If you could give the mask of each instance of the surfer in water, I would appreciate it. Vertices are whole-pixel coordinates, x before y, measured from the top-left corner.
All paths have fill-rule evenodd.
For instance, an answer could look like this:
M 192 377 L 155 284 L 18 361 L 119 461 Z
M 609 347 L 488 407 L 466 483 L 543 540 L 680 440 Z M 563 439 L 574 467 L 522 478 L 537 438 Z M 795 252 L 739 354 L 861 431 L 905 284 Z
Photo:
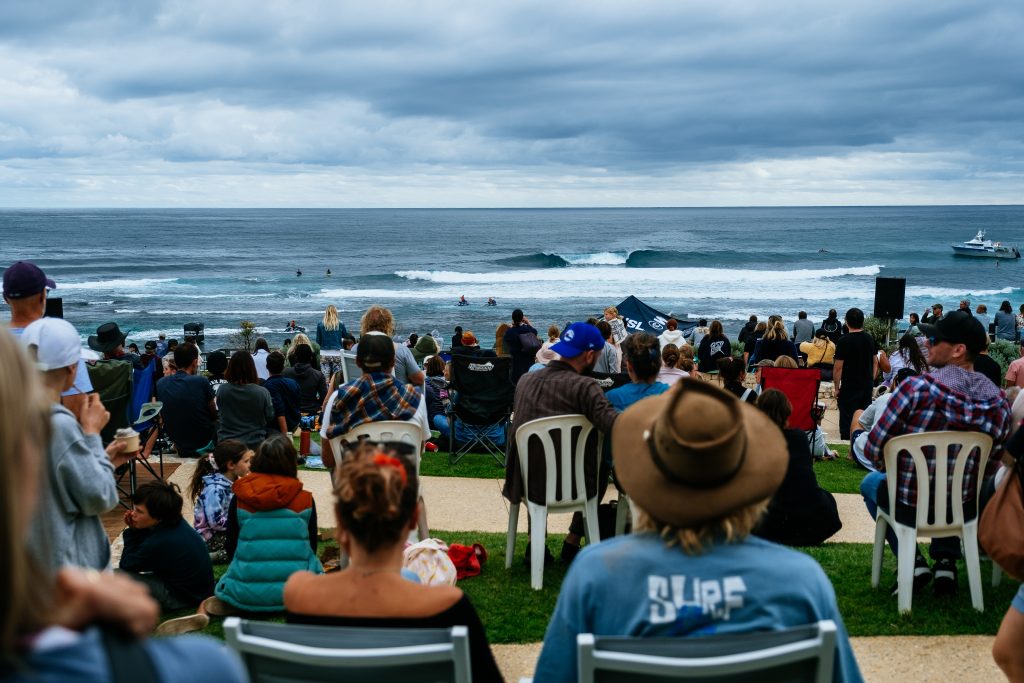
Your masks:
M 496 301 L 493 297 L 489 297 L 486 304 L 488 306 L 495 306 L 497 305 Z
M 332 272 L 330 268 L 329 267 L 326 271 L 326 276 L 329 277 L 332 275 Z
M 468 305 L 468 301 L 466 300 L 465 295 L 460 295 L 460 298 L 458 304 L 460 306 L 464 306 Z
M 298 277 L 302 276 L 302 272 L 301 269 L 297 269 L 296 274 L 297 278 Z

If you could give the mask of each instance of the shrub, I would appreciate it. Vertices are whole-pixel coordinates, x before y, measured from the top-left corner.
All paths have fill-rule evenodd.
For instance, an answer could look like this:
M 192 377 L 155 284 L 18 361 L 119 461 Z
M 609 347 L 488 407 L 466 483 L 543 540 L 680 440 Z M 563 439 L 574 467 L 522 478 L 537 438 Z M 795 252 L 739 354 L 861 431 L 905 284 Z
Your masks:
M 992 359 L 999 363 L 1001 370 L 1001 376 L 1004 376 L 1010 363 L 1020 357 L 1019 348 L 1016 343 L 1004 340 L 997 340 L 989 345 L 988 353 Z

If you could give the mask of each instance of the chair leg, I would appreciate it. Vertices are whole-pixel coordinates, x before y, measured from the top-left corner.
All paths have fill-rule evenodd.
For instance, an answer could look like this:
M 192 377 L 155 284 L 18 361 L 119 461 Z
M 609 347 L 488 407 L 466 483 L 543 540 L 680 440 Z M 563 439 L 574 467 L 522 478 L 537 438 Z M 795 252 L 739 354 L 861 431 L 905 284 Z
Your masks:
M 900 613 L 907 613 L 911 612 L 914 566 L 916 551 L 916 529 L 909 527 L 895 526 L 899 551 L 897 559 L 898 563 L 898 609 Z
M 427 512 L 425 502 L 422 494 L 419 498 L 419 508 L 418 531 L 420 541 L 425 540 L 429 538 L 429 527 L 427 517 Z
M 588 545 L 599 543 L 601 539 L 597 511 L 598 501 L 596 496 L 585 501 L 584 519 L 585 533 Z
M 512 564 L 515 547 L 520 504 L 510 504 L 506 546 L 506 552 L 505 565 L 506 569 L 510 568 Z
M 883 516 L 879 515 L 876 518 L 875 537 L 873 549 L 871 571 L 871 586 L 875 589 L 879 585 L 883 558 L 886 541 L 887 522 Z
M 983 594 L 977 538 L 977 527 L 975 523 L 963 525 L 962 537 L 964 552 L 964 559 L 967 571 L 972 605 L 979 612 L 984 611 Z
M 992 561 L 992 587 L 998 587 L 1001 583 L 1002 575 L 1002 571 L 998 564 L 994 561 Z
M 531 526 L 531 587 L 535 590 L 541 590 L 543 586 L 544 560 L 545 556 L 547 511 L 546 506 L 532 504 L 527 502 Z
M 627 520 L 631 521 L 631 513 L 629 496 L 624 493 L 620 493 L 617 503 L 615 535 L 619 536 L 624 535 L 627 523 Z

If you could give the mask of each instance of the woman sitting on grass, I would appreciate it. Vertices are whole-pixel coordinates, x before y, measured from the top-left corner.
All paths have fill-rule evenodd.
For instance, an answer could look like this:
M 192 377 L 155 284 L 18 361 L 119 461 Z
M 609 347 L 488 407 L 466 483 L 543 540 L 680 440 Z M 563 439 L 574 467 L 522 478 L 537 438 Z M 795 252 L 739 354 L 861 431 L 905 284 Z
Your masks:
M 673 344 L 667 344 L 661 351 L 661 356 L 662 366 L 657 376 L 658 381 L 667 385 L 671 386 L 680 379 L 690 376 L 688 372 L 678 367 L 681 357 L 680 348 Z
M 283 585 L 293 573 L 302 570 L 321 574 L 322 567 L 316 553 L 318 540 L 317 514 L 314 499 L 297 478 L 297 455 L 291 438 L 275 433 L 260 444 L 251 463 L 251 473 L 235 482 L 233 488 L 235 495 L 229 510 L 226 550 L 231 563 L 216 587 L 214 596 L 203 603 L 203 610 L 208 614 L 222 616 L 239 612 L 278 612 L 284 610 Z
M 535 683 L 568 683 L 578 681 L 577 635 L 685 638 L 779 630 L 830 620 L 836 621 L 837 632 L 833 681 L 862 681 L 837 605 L 833 588 L 819 565 L 809 555 L 749 536 L 785 475 L 788 459 L 786 441 L 778 427 L 756 408 L 705 382 L 684 378 L 669 392 L 636 403 L 617 418 L 611 438 L 617 476 L 633 502 L 635 519 L 634 532 L 585 547 L 570 567 L 562 586 L 535 670 Z
M 252 356 L 244 351 L 237 351 L 231 357 L 226 374 L 228 384 L 222 385 L 217 393 L 217 402 L 219 423 L 218 428 L 218 441 L 237 439 L 251 447 L 257 446 L 265 437 L 268 427 L 275 424 L 275 414 L 272 398 L 268 390 L 259 384 L 256 368 Z
M 292 575 L 283 590 L 288 623 L 359 627 L 421 628 L 445 628 L 458 625 L 467 626 L 469 631 L 472 681 L 501 681 L 502 677 L 491 652 L 482 623 L 467 596 L 455 586 L 423 586 L 402 578 L 403 550 L 408 534 L 417 528 L 419 491 L 414 463 L 394 450 L 383 451 L 375 444 L 363 441 L 354 452 L 347 453 L 336 474 L 337 545 L 350 559 L 346 569 L 321 576 L 303 572 Z
M 234 495 L 232 488 L 234 482 L 249 473 L 253 451 L 241 441 L 231 439 L 218 443 L 214 451 L 198 460 L 189 491 L 194 507 L 194 527 L 207 544 L 211 561 L 219 563 L 227 561 L 226 545 L 229 511 Z
M 744 387 L 744 381 L 746 377 L 745 364 L 741 359 L 730 356 L 718 359 L 719 374 L 723 381 L 723 388 L 741 400 L 752 404 L 757 400 L 758 392 L 755 388 Z

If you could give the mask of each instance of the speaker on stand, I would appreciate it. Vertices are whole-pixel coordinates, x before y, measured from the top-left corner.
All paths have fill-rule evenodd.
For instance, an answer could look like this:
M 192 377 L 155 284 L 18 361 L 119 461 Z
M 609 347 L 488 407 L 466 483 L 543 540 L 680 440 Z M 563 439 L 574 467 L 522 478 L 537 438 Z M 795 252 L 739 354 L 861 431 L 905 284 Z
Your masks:
M 906 279 L 891 277 L 877 277 L 876 282 L 873 317 L 889 321 L 889 332 L 887 338 L 891 337 L 892 327 L 895 320 L 903 319 L 904 310 Z

